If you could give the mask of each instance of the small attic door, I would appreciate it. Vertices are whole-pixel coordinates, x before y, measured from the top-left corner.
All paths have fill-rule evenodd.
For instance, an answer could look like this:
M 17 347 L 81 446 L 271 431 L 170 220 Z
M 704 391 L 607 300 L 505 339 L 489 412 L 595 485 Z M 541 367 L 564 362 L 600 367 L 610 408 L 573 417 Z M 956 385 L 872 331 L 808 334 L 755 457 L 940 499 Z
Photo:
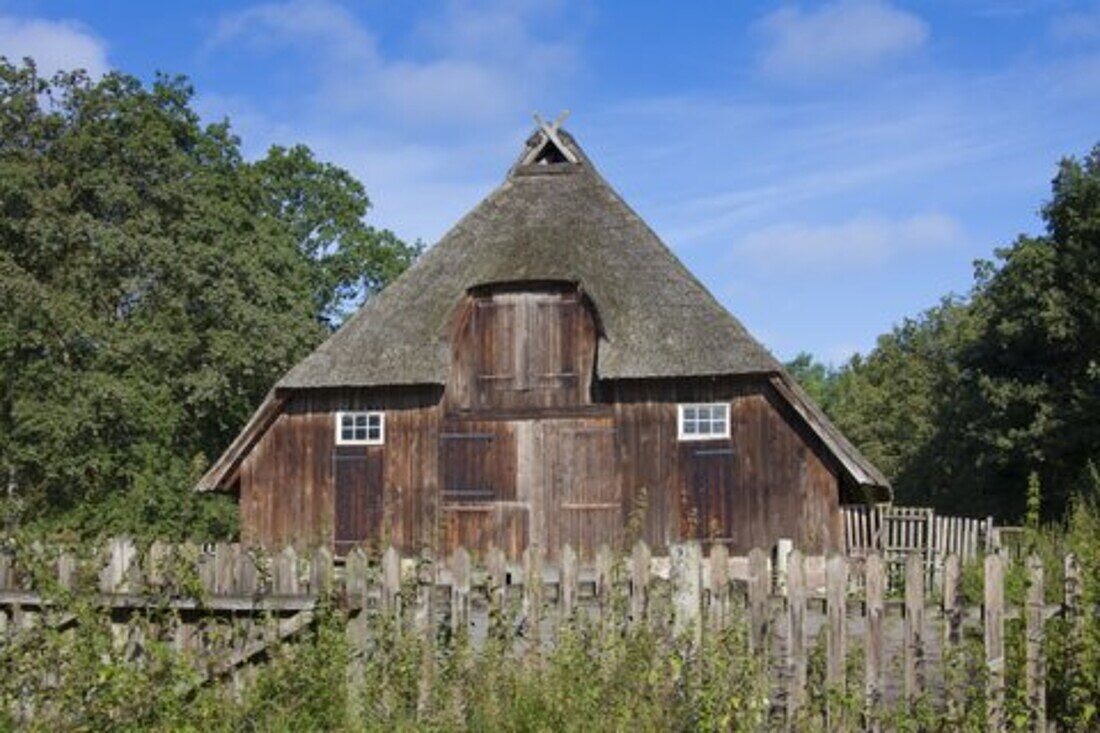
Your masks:
M 593 317 L 585 299 L 571 286 L 532 286 L 528 289 L 513 287 L 472 294 L 469 298 L 466 314 L 455 340 L 452 380 L 448 387 L 450 407 L 474 411 L 562 408 L 591 403 L 590 389 L 596 344 L 596 331 Z

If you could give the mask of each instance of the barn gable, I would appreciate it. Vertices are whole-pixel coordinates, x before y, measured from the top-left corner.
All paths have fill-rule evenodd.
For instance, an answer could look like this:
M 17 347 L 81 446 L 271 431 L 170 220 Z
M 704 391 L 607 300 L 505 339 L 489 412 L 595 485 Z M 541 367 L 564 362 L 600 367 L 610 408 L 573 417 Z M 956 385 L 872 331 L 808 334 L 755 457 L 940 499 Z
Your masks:
M 445 396 L 440 406 L 444 411 L 532 407 L 525 397 L 508 396 L 509 404 L 473 392 L 459 380 L 463 358 L 484 359 L 455 351 L 460 340 L 469 338 L 470 318 L 502 317 L 513 306 L 527 319 L 542 318 L 544 305 L 558 314 L 583 302 L 583 308 L 555 325 L 562 337 L 592 339 L 596 347 L 571 367 L 546 363 L 532 376 L 517 372 L 512 379 L 576 379 L 577 398 L 583 403 L 601 383 L 744 379 L 766 384 L 803 424 L 846 478 L 844 485 L 862 487 L 880 499 L 889 495 L 888 481 L 840 432 L 785 371 L 780 363 L 719 303 L 602 178 L 575 140 L 566 131 L 544 126 L 531 136 L 502 185 L 471 211 L 396 281 L 372 298 L 335 333 L 280 380 L 242 432 L 196 486 L 200 491 L 230 487 L 243 461 L 293 395 L 353 390 L 432 389 Z M 488 363 L 468 365 L 472 378 L 502 378 L 504 367 Z M 507 293 L 517 283 L 569 296 L 563 300 L 530 293 L 518 299 Z

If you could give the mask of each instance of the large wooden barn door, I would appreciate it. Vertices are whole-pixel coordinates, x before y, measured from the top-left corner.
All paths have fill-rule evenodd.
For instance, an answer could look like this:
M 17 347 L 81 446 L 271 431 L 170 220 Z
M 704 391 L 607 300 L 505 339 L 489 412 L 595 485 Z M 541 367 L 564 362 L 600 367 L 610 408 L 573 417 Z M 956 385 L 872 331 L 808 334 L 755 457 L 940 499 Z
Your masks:
M 735 531 L 733 478 L 734 466 L 734 452 L 730 445 L 718 442 L 713 444 L 701 443 L 684 443 L 681 449 L 681 463 L 683 474 L 683 488 L 682 495 L 685 505 L 681 507 L 681 519 L 684 536 L 700 539 L 709 544 L 723 544 L 729 547 L 736 545 Z
M 381 448 L 340 449 L 334 454 L 335 492 L 334 547 L 336 554 L 342 555 L 359 545 L 380 540 L 383 514 L 383 460 Z
M 442 481 L 442 525 L 445 549 L 449 551 L 462 545 L 472 552 L 485 553 L 491 546 L 499 547 L 512 556 L 518 556 L 526 545 L 528 529 L 526 508 L 516 505 L 516 447 L 512 428 L 507 422 L 477 421 L 465 421 L 447 424 L 440 437 L 440 461 Z
M 602 543 L 612 545 L 621 537 L 624 525 L 621 489 L 615 470 L 615 430 L 609 421 L 564 421 L 543 423 L 542 445 L 543 449 L 542 500 L 536 504 L 541 510 L 546 548 L 552 555 L 567 542 L 582 556 L 591 557 Z

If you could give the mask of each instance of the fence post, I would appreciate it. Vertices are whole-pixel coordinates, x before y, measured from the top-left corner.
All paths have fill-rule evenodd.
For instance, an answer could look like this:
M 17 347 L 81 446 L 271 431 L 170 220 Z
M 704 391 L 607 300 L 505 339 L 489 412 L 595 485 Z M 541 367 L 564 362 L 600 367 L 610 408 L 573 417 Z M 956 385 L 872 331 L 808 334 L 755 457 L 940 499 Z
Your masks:
M 430 549 L 426 548 L 422 552 L 417 575 L 417 606 L 415 614 L 415 621 L 420 638 L 424 641 L 420 662 L 417 702 L 417 719 L 420 723 L 427 717 L 432 703 L 435 674 L 435 644 L 437 631 L 433 599 L 438 577 L 434 556 Z
M 679 635 L 690 633 L 695 641 L 699 641 L 701 632 L 700 623 L 701 593 L 701 549 L 697 540 L 670 545 L 670 572 L 672 583 L 674 618 L 674 632 Z
M 708 558 L 710 589 L 709 600 L 709 615 L 712 628 L 718 630 L 725 628 L 728 619 L 729 591 L 729 570 L 728 549 L 723 545 L 718 544 L 712 547 Z
M 566 621 L 571 618 L 575 610 L 578 576 L 578 563 L 577 556 L 571 545 L 565 544 L 562 549 L 560 555 L 561 569 L 559 591 L 562 621 Z
M 272 573 L 273 585 L 276 595 L 299 595 L 298 558 L 293 546 L 287 545 L 273 560 Z
M 533 649 L 537 649 L 540 636 L 540 625 L 541 621 L 543 580 L 542 573 L 542 552 L 540 547 L 530 546 L 524 551 L 523 560 L 524 581 L 523 586 L 523 610 L 527 625 L 530 630 L 530 637 L 533 641 Z
M 904 635 L 905 639 L 904 655 L 905 661 L 905 697 L 910 703 L 922 694 L 924 685 L 924 658 L 923 638 L 924 616 L 924 568 L 920 552 L 911 552 L 906 558 Z
M 1040 558 L 1032 553 L 1027 560 L 1028 581 L 1026 615 L 1026 625 L 1027 693 L 1032 716 L 1033 729 L 1041 732 L 1046 731 L 1045 676 L 1045 661 L 1043 655 L 1044 617 L 1045 608 L 1044 587 L 1044 568 Z
M 595 560 L 597 581 L 596 590 L 601 614 L 608 612 L 613 590 L 613 580 L 612 576 L 613 558 L 610 547 L 606 544 L 601 544 L 597 550 Z
M 648 600 L 650 573 L 651 553 L 644 541 L 640 540 L 634 544 L 631 560 L 631 614 L 633 623 L 640 625 L 644 623 L 646 618 Z
M 469 619 L 470 580 L 470 556 L 465 547 L 460 547 L 452 554 L 450 564 L 451 576 L 451 619 L 452 631 L 457 634 L 460 629 L 464 630 L 468 627 Z
M 761 548 L 754 548 L 749 554 L 748 600 L 750 616 L 752 649 L 758 654 L 763 652 L 766 648 L 768 632 L 768 598 L 771 588 L 771 576 L 769 571 L 767 554 Z
M 237 554 L 239 550 L 239 545 L 227 543 L 216 543 L 214 557 L 214 593 L 218 595 L 228 595 L 233 593 L 236 584 L 235 577 L 237 566 Z
M 331 551 L 325 546 L 319 546 L 313 554 L 310 575 L 310 592 L 318 596 L 328 595 L 333 590 L 334 566 L 334 559 Z
M 1004 664 L 1004 617 L 1003 558 L 997 554 L 991 554 L 985 557 L 984 572 L 984 639 L 988 679 L 987 684 L 987 715 L 989 729 L 993 731 L 1004 731 Z
M 490 616 L 491 622 L 494 618 L 503 629 L 506 619 L 506 614 L 508 610 L 507 601 L 507 573 L 505 555 L 499 547 L 491 547 L 487 555 L 486 562 L 489 580 L 489 596 Z
M 868 556 L 865 563 L 866 618 L 865 691 L 867 726 L 874 731 L 878 729 L 884 690 L 884 647 L 885 587 L 886 583 L 884 563 L 880 554 L 876 551 Z
M 806 602 L 806 580 L 802 553 L 796 549 L 789 554 L 788 561 L 787 591 L 788 659 L 787 716 L 788 726 L 793 726 L 797 718 L 797 714 L 804 701 L 807 679 L 806 634 L 805 622 Z
M 959 554 L 951 553 L 946 558 L 944 562 L 942 601 L 942 612 L 945 620 L 942 638 L 942 659 L 946 676 L 950 670 L 955 669 L 955 659 L 960 638 L 962 616 L 961 595 L 961 571 Z M 949 718 L 954 719 L 960 709 L 962 702 L 962 692 L 955 679 L 947 679 L 945 685 L 945 698 L 946 708 Z
M 847 583 L 847 559 L 843 556 L 833 553 L 828 556 L 826 563 L 827 644 L 826 649 L 826 684 L 829 689 L 843 693 L 845 688 L 846 664 L 846 605 Z M 843 730 L 844 726 L 842 711 L 836 710 L 834 705 L 830 705 L 827 711 L 829 730 Z
M 382 606 L 383 610 L 397 618 L 399 623 L 401 615 L 401 560 L 400 555 L 396 548 L 390 545 L 383 554 L 381 576 Z
M 114 593 L 124 593 L 129 591 L 128 576 L 130 568 L 136 555 L 136 550 L 130 538 L 115 538 L 109 540 L 107 564 L 100 573 L 100 591 L 107 594 Z

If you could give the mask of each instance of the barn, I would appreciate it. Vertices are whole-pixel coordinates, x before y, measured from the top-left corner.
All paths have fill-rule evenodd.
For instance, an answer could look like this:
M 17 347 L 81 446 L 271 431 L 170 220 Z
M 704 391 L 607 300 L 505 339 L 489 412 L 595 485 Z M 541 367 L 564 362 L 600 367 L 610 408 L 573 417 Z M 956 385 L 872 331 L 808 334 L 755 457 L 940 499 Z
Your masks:
M 585 556 L 599 546 L 644 538 L 656 551 L 689 537 L 739 553 L 786 538 L 808 553 L 838 549 L 842 541 L 840 505 L 887 500 L 890 485 L 821 412 L 774 358 L 700 283 L 600 175 L 566 130 L 541 122 L 503 182 L 383 292 L 372 298 L 334 334 L 278 381 L 242 431 L 202 478 L 197 490 L 234 492 L 239 501 L 241 542 L 267 547 L 329 543 L 339 555 L 358 545 L 392 544 L 403 551 L 500 548 L 513 557 L 536 545 L 552 557 L 566 542 Z

